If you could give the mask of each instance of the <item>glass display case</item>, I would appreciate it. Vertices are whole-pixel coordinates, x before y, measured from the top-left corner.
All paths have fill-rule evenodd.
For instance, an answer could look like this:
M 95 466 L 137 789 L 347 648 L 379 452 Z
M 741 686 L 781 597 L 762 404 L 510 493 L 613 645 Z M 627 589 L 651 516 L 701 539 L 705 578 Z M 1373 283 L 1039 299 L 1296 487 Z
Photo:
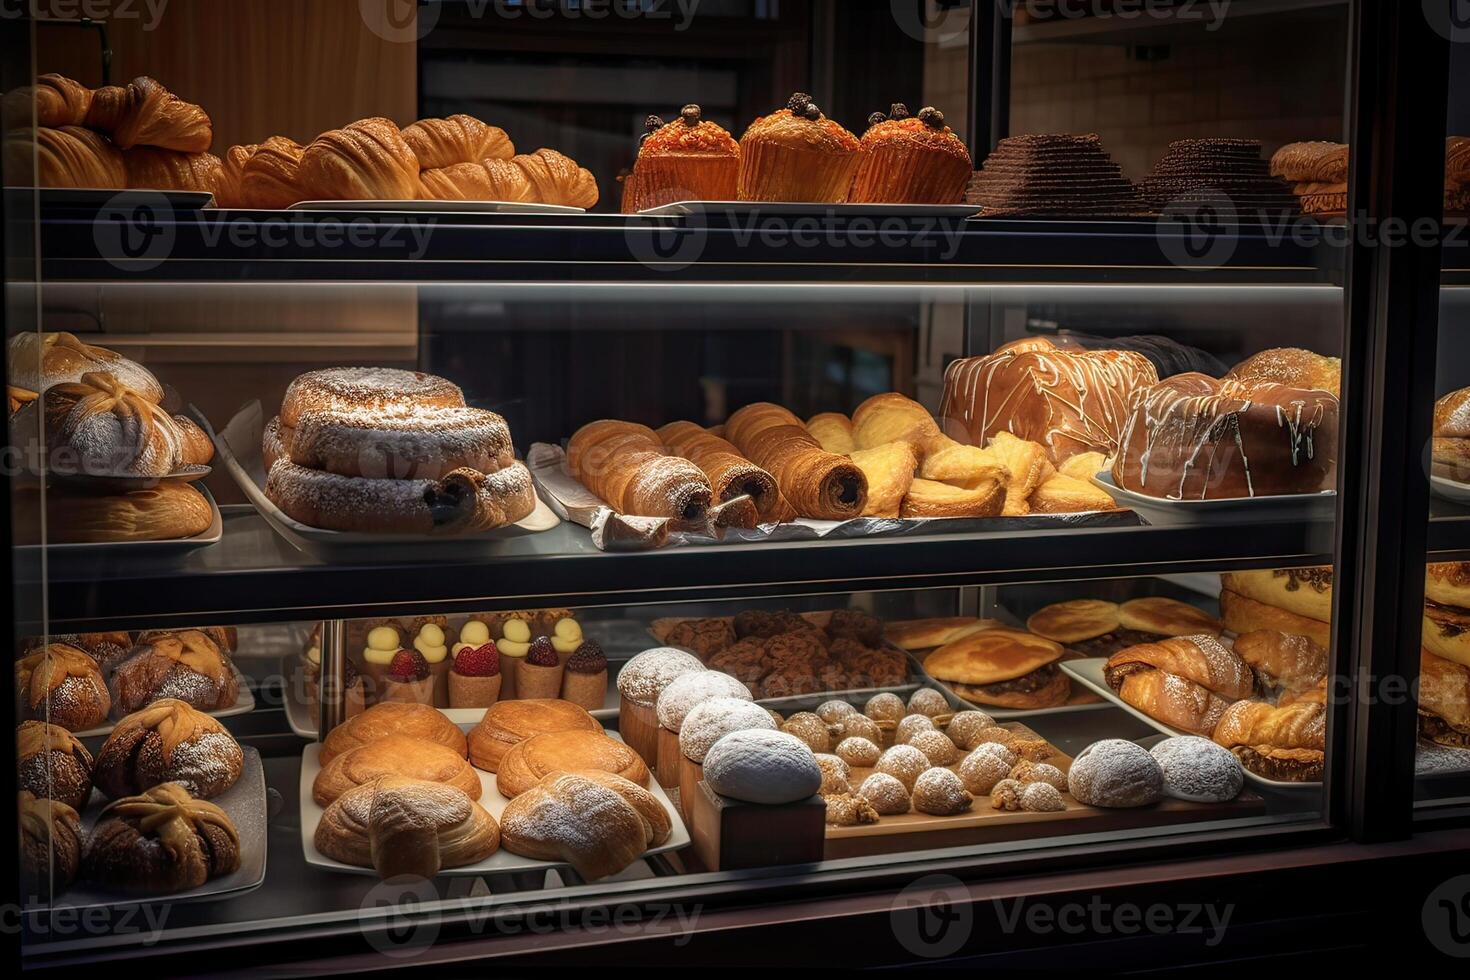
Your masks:
M 18 849 L 15 958 L 30 969 L 130 958 L 181 970 L 427 965 L 447 956 L 607 956 L 609 940 L 657 944 L 706 935 L 689 963 L 741 955 L 719 944 L 755 929 L 783 944 L 806 919 L 825 948 L 892 914 L 874 962 L 975 955 L 985 936 L 910 939 L 898 908 L 973 903 L 990 883 L 1026 896 L 1153 887 L 1219 873 L 1222 895 L 1270 890 L 1272 868 L 1340 869 L 1396 860 L 1416 882 L 1463 841 L 1470 763 L 1456 678 L 1420 696 L 1422 608 L 1457 645 L 1470 505 L 1438 490 L 1458 429 L 1420 403 L 1464 386 L 1467 251 L 1437 191 L 1444 104 L 1395 94 L 1449 91 L 1467 65 L 1431 16 L 1352 3 L 1244 2 L 1212 28 L 1170 4 L 1134 20 L 1103 4 L 1073 16 L 1050 5 L 802 2 L 409 4 L 213 5 L 176 0 L 158 17 L 5 19 L 5 234 L 10 584 Z M 1041 956 L 1064 941 L 1011 928 L 1003 945 Z M 1435 230 L 1396 244 L 1372 236 L 1429 216 Z M 1311 30 L 1291 72 L 1280 61 L 1290 28 Z M 1324 884 L 1326 915 L 1354 916 L 1347 896 Z

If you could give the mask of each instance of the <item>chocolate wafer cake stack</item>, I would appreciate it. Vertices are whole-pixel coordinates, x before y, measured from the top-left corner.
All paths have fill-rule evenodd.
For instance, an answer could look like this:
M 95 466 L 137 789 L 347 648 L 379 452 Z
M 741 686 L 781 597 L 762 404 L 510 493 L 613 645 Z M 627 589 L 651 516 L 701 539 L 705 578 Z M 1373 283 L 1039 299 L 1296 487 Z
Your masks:
M 1300 211 L 1296 196 L 1285 182 L 1271 174 L 1261 154 L 1261 144 L 1254 140 L 1219 138 L 1176 140 L 1140 185 L 1145 201 L 1156 210 L 1218 205 L 1226 198 L 1240 219 L 1262 216 L 1295 215 Z
M 1142 216 L 1149 212 L 1135 187 L 1103 148 L 1097 135 L 1038 134 L 1003 138 L 968 185 L 966 203 L 982 207 L 981 217 L 1048 217 L 1094 219 Z

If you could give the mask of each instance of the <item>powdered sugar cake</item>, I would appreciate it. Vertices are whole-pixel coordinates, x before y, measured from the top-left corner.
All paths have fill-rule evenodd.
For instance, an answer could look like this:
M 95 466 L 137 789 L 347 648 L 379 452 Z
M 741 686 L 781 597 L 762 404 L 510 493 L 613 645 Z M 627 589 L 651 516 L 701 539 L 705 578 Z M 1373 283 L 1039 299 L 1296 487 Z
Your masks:
M 462 390 L 447 380 L 422 372 L 373 367 L 340 367 L 309 372 L 298 377 L 288 387 L 281 408 L 282 424 L 292 428 L 298 425 L 302 415 L 309 411 L 363 410 L 378 415 L 401 413 L 427 407 L 463 407 L 465 402 Z

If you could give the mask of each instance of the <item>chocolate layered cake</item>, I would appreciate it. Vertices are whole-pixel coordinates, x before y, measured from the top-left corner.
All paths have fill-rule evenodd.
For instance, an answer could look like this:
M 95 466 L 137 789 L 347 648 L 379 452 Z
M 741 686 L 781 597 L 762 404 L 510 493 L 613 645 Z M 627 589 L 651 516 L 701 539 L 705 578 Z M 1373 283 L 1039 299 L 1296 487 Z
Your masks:
M 1212 138 L 1175 141 L 1140 185 L 1140 191 L 1150 207 L 1159 211 L 1223 206 L 1227 202 L 1238 218 L 1300 214 L 1298 198 L 1286 182 L 1272 175 L 1267 162 L 1261 155 L 1261 144 L 1256 140 Z
M 1003 138 L 970 182 L 965 202 L 982 207 L 981 216 L 1100 218 L 1143 216 L 1149 211 L 1133 185 L 1104 149 L 1097 135 L 1051 135 L 1039 134 Z

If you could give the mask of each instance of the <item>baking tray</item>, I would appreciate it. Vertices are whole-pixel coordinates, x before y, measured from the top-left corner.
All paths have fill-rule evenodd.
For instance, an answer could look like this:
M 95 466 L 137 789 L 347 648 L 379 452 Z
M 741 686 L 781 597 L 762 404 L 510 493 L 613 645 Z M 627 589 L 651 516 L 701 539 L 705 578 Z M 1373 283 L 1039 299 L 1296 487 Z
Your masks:
M 927 219 L 940 218 L 963 219 L 978 215 L 980 207 L 966 204 L 936 205 L 864 203 L 859 204 L 735 201 L 682 201 L 640 211 L 639 215 L 647 217 L 724 217 L 734 219 L 790 218 L 797 219 L 824 218 L 877 220 L 892 219 Z
M 284 709 L 291 731 L 299 737 L 314 740 L 318 738 L 318 721 L 304 695 L 304 682 L 301 678 L 302 667 L 299 655 L 288 655 L 281 658 L 280 675 L 284 681 Z M 610 664 L 608 691 L 602 708 L 590 712 L 594 718 L 606 722 L 616 719 L 619 713 L 619 700 L 614 665 Z M 462 728 L 473 728 L 481 721 L 486 709 L 447 709 L 439 709 L 449 720 Z
M 220 508 L 205 484 L 199 483 L 195 485 L 211 507 L 212 519 L 210 526 L 199 534 L 188 538 L 143 541 L 58 543 L 19 545 L 15 546 L 17 550 L 45 548 L 50 555 L 86 558 L 94 557 L 101 558 L 117 555 L 140 556 L 164 556 L 184 553 L 218 543 L 223 537 L 223 524 Z
M 1470 484 L 1460 482 L 1441 476 L 1432 474 L 1430 477 L 1431 489 L 1435 496 L 1461 504 L 1470 505 Z
M 1119 506 L 1135 511 L 1151 524 L 1158 525 L 1202 524 L 1212 522 L 1290 522 L 1331 520 L 1335 517 L 1336 491 L 1324 491 L 1314 494 L 1282 495 L 1202 500 L 1175 500 L 1151 496 L 1117 487 L 1110 473 L 1104 472 L 1093 476 L 1093 483 L 1111 494 Z
M 1095 691 L 1113 705 L 1129 713 L 1157 731 L 1169 736 L 1183 736 L 1196 734 L 1179 730 L 1163 723 L 1123 701 L 1104 679 L 1103 668 L 1109 658 L 1087 658 L 1061 662 L 1062 669 L 1076 680 Z M 1322 781 L 1304 781 L 1298 782 L 1274 780 L 1255 774 L 1247 768 L 1244 773 L 1247 780 L 1261 787 L 1277 791 L 1298 792 L 1319 792 L 1323 786 Z
M 202 413 L 191 407 L 191 414 L 215 443 L 222 464 L 260 515 L 273 529 L 298 550 L 326 562 L 379 561 L 389 558 L 443 559 L 447 556 L 488 551 L 497 542 L 530 535 L 556 527 L 561 522 L 539 497 L 533 514 L 511 526 L 471 535 L 399 535 L 364 532 L 336 532 L 303 525 L 284 514 L 264 493 L 265 477 L 260 447 L 265 421 L 262 405 L 254 400 L 236 414 L 222 432 L 216 433 Z
M 235 872 L 210 880 L 200 887 L 180 892 L 144 895 L 110 891 L 84 881 L 78 882 L 50 902 L 49 909 L 83 909 L 157 903 L 173 904 L 220 899 L 253 890 L 263 883 L 266 871 L 268 840 L 268 802 L 265 776 L 259 750 L 243 745 L 242 775 L 232 787 L 210 801 L 224 810 L 236 827 L 240 843 L 240 868 Z M 95 788 L 82 814 L 84 836 L 90 836 L 98 816 L 108 799 Z
M 321 745 L 313 742 L 303 749 L 300 779 L 300 818 L 303 852 L 308 864 L 329 870 L 377 877 L 374 868 L 362 868 L 335 861 L 321 854 L 315 847 L 314 834 L 325 811 L 313 800 L 312 787 L 321 766 L 319 759 Z M 486 860 L 465 867 L 441 870 L 440 877 L 468 877 L 508 872 L 543 871 L 571 867 L 565 862 L 536 860 L 511 853 L 502 847 Z M 659 801 L 670 817 L 673 832 L 665 843 L 644 853 L 642 858 L 673 851 L 689 846 L 691 839 L 685 824 L 663 788 L 650 776 L 648 789 Z M 495 774 L 477 770 L 483 791 L 479 802 L 498 823 L 508 802 L 495 788 Z M 608 736 L 621 741 L 617 732 L 607 732 Z
M 245 714 L 254 710 L 256 706 L 255 697 L 250 689 L 248 679 L 232 661 L 230 666 L 236 677 L 238 688 L 237 699 L 232 706 L 222 709 L 204 712 L 214 717 L 221 719 Z M 103 725 L 73 733 L 77 738 L 84 738 L 109 735 L 115 728 L 120 719 L 109 721 Z
M 417 200 L 318 200 L 298 202 L 289 206 L 286 210 L 335 212 L 342 211 L 440 213 L 554 214 L 586 214 L 586 209 L 569 206 L 520 202 L 450 200 Z

